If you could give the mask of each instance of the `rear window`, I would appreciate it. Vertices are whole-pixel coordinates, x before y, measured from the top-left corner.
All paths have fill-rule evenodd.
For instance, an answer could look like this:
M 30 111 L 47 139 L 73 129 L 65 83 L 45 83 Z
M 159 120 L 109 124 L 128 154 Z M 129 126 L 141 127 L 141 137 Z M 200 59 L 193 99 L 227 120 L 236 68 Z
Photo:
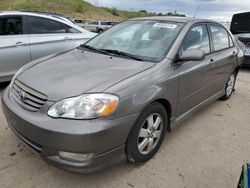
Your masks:
M 69 26 L 54 20 L 39 17 L 35 17 L 31 16 L 28 19 L 28 29 L 30 34 L 50 34 L 67 33 L 79 33 L 81 32 Z
M 242 13 L 240 14 L 236 14 L 233 16 L 230 29 L 233 34 L 250 33 L 250 13 Z
M 36 17 L 29 17 L 28 20 L 29 20 L 28 25 L 29 33 L 32 34 L 42 34 L 59 33 L 66 33 L 66 29 L 65 25 L 53 20 L 48 19 L 44 18 Z

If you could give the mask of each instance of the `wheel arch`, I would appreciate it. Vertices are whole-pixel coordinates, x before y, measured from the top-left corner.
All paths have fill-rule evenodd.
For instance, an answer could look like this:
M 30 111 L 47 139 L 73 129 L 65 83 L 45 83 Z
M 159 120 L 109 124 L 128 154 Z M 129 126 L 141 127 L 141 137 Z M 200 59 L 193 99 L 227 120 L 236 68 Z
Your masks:
M 160 98 L 162 99 L 157 99 L 151 102 L 152 103 L 157 102 L 161 104 L 165 109 L 167 113 L 168 122 L 167 127 L 167 131 L 170 132 L 171 132 L 170 119 L 171 119 L 172 111 L 171 105 L 169 101 L 166 99 Z

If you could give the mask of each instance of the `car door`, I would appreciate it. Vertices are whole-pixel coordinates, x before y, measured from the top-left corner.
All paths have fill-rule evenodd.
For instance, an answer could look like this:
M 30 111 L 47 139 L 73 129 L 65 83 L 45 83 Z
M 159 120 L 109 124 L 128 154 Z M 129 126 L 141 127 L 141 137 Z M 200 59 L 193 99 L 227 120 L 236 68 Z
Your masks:
M 213 56 L 212 69 L 213 84 L 213 88 L 210 88 L 214 91 L 212 92 L 217 92 L 223 90 L 227 81 L 229 78 L 235 67 L 236 63 L 236 56 L 238 51 L 236 47 L 235 47 L 231 36 L 225 28 L 220 25 L 212 24 L 210 24 L 209 27 L 211 33 L 212 43 Z
M 211 73 L 210 69 L 212 56 L 211 53 L 211 47 L 209 34 L 208 29 L 206 24 L 202 24 L 200 25 L 196 25 L 191 28 L 188 32 L 182 44 L 180 51 L 183 51 L 191 49 L 195 49 L 204 50 L 206 54 L 205 59 L 201 61 L 190 61 L 177 63 L 176 69 L 179 73 L 178 93 L 177 110 L 177 116 L 178 116 L 188 111 L 198 105 L 211 96 L 210 88 L 212 83 Z
M 28 23 L 28 28 L 30 45 L 31 53 L 32 60 L 38 59 L 38 58 L 52 54 L 57 53 L 63 52 L 71 49 L 74 47 L 73 44 L 74 43 L 71 37 L 71 33 L 67 33 L 68 29 L 66 25 L 60 22 L 51 19 L 35 16 L 29 16 L 27 17 Z
M 24 20 L 22 16 L 3 16 L 1 17 L 0 18 L 0 81 L 5 81 L 10 80 L 13 75 L 17 70 L 25 64 L 31 61 L 30 51 L 29 44 L 28 36 L 26 30 Z

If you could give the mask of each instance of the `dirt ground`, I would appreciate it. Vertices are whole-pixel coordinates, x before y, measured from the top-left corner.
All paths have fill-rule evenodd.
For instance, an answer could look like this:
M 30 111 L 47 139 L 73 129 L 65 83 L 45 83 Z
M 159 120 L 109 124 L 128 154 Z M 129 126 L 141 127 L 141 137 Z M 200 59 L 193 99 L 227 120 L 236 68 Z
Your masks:
M 14 187 L 32 188 L 36 187 L 43 188 L 71 188 L 81 187 L 92 188 L 142 188 L 146 187 L 155 188 L 236 188 L 240 173 L 242 164 L 250 160 L 250 68 L 241 70 L 237 81 L 236 90 L 231 99 L 225 102 L 218 101 L 206 107 L 176 129 L 171 134 L 167 136 L 158 154 L 150 161 L 144 165 L 140 166 L 136 166 L 128 164 L 122 164 L 104 172 L 92 175 L 82 175 L 65 172 L 47 164 L 36 155 L 31 152 L 18 141 L 8 128 L 1 109 L 0 112 L 0 188 L 16 188 Z M 0 93 L 4 89 L 5 85 L 0 85 Z

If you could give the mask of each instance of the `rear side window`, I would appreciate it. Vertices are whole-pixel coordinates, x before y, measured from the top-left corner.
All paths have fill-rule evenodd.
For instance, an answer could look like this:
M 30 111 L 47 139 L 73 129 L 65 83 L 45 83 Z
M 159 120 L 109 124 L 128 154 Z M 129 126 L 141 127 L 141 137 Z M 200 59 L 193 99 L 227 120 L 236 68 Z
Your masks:
M 67 31 L 67 27 L 63 24 L 59 22 L 52 20 L 44 18 L 36 17 L 29 17 L 28 20 L 28 29 L 30 34 L 45 34 L 62 33 L 66 33 Z
M 182 48 L 183 51 L 192 49 L 195 50 L 204 50 L 206 54 L 210 53 L 210 45 L 208 31 L 206 25 L 198 25 L 200 26 L 195 26 L 190 30 L 185 38 L 183 43 Z
M 223 50 L 224 49 L 228 48 L 232 45 L 233 46 L 232 40 L 230 43 L 230 38 L 231 38 L 228 33 L 227 30 L 220 26 L 211 25 L 210 27 L 211 31 L 213 44 L 214 50 L 215 51 Z
M 0 18 L 0 35 L 18 35 L 23 34 L 22 27 L 22 18 L 20 17 L 2 17 L 4 18 Z

